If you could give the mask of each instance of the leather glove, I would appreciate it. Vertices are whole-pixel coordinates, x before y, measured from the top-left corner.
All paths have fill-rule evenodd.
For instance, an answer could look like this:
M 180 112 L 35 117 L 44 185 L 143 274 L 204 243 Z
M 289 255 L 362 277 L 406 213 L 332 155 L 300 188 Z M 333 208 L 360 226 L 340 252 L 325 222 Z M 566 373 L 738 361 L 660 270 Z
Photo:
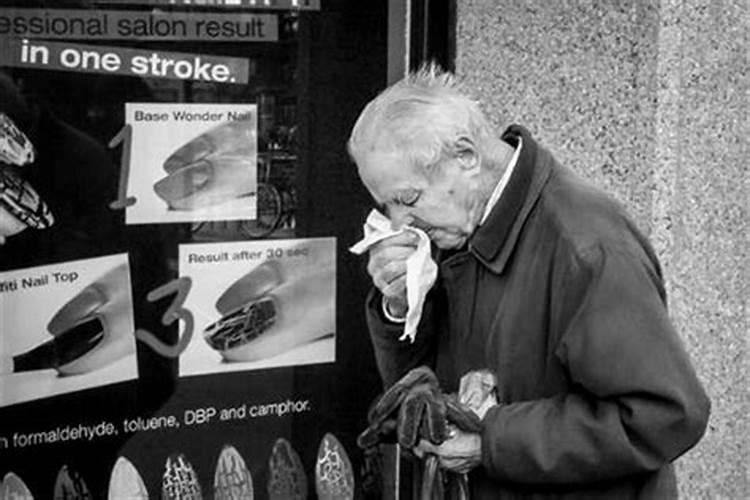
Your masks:
M 482 428 L 480 418 L 471 408 L 459 401 L 456 395 L 452 394 L 445 397 L 446 413 L 447 422 L 452 425 L 465 432 L 481 433 Z
M 368 428 L 358 436 L 357 443 L 360 448 L 367 449 L 378 444 L 379 442 L 387 440 L 400 425 L 397 421 L 401 405 L 414 387 L 422 385 L 433 387 L 437 390 L 439 386 L 436 375 L 427 367 L 421 366 L 411 370 L 375 400 L 368 413 Z M 416 406 L 417 400 L 412 398 L 412 404 Z M 421 411 L 419 416 L 421 419 Z
M 446 415 L 446 406 L 444 398 L 437 387 L 424 383 L 416 386 L 409 390 L 399 409 L 397 433 L 399 445 L 407 449 L 412 449 L 421 439 L 425 439 L 435 444 L 441 444 L 446 438 L 448 433 Z
M 429 440 L 435 444 L 440 444 L 449 436 L 451 424 L 467 432 L 481 432 L 481 423 L 477 415 L 464 405 L 460 404 L 455 396 L 441 394 L 437 378 L 430 368 L 421 366 L 410 371 L 377 399 L 368 413 L 368 428 L 358 436 L 357 442 L 362 449 L 366 449 L 386 440 L 396 432 L 398 442 L 407 449 L 416 445 L 420 438 Z

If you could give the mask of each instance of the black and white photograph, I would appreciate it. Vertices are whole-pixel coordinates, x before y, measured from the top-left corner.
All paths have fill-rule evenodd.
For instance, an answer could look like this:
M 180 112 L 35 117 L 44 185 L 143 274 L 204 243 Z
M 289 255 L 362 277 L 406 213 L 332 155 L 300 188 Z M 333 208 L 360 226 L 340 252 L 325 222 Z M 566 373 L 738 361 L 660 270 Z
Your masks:
M 195 337 L 180 358 L 180 375 L 183 376 L 335 361 L 336 331 L 335 240 L 329 238 L 264 241 L 260 242 L 180 245 L 180 276 L 191 279 L 192 287 L 184 306 L 195 314 Z
M 207 104 L 126 103 L 126 123 L 132 127 L 130 154 L 128 193 L 136 202 L 126 210 L 127 224 L 164 223 L 254 219 L 256 215 L 257 183 L 257 114 L 255 105 Z
M 133 312 L 128 257 L 122 254 L 0 273 L 0 362 L 2 366 L 0 377 L 0 405 L 7 405 L 137 378 Z
M 743 0 L 2 0 L 0 14 L 0 495 L 28 498 L 300 500 L 744 500 L 749 498 L 748 311 L 748 98 L 750 94 L 750 2 Z

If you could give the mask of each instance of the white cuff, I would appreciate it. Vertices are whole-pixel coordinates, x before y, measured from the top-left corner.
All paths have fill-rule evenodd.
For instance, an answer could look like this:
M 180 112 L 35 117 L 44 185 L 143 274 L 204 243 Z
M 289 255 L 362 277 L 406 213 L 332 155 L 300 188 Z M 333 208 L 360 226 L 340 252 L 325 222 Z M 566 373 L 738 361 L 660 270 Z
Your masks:
M 388 308 L 387 302 L 384 296 L 381 303 L 384 316 L 390 321 L 394 323 L 406 323 L 406 316 L 400 317 L 396 317 L 391 314 Z

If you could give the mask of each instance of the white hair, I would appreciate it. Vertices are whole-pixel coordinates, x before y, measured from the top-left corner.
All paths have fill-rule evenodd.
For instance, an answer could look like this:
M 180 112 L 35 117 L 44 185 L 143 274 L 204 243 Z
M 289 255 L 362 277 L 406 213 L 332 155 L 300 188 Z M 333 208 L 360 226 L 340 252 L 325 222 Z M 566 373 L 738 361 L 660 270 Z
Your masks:
M 443 154 L 452 152 L 457 139 L 464 137 L 471 139 L 480 149 L 491 141 L 492 129 L 476 102 L 464 92 L 454 75 L 443 70 L 436 63 L 429 63 L 384 90 L 364 108 L 353 128 L 347 146 L 350 156 L 357 163 L 368 154 L 374 152 L 402 152 L 413 165 L 428 167 L 437 162 Z

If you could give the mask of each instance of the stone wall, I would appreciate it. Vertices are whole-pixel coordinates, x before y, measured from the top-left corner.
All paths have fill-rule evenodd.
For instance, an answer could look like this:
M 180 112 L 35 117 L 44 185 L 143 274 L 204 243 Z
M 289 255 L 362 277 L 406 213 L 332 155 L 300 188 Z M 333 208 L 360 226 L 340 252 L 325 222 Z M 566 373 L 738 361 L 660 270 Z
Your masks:
M 677 462 L 682 498 L 750 498 L 746 460 L 750 457 L 747 346 L 748 339 L 747 304 L 748 205 L 748 65 L 750 5 L 746 0 L 631 0 L 625 1 L 457 0 L 457 71 L 500 130 L 510 123 L 522 123 L 562 161 L 600 185 L 624 203 L 659 252 L 667 280 L 670 311 L 713 401 L 712 417 L 704 440 Z

